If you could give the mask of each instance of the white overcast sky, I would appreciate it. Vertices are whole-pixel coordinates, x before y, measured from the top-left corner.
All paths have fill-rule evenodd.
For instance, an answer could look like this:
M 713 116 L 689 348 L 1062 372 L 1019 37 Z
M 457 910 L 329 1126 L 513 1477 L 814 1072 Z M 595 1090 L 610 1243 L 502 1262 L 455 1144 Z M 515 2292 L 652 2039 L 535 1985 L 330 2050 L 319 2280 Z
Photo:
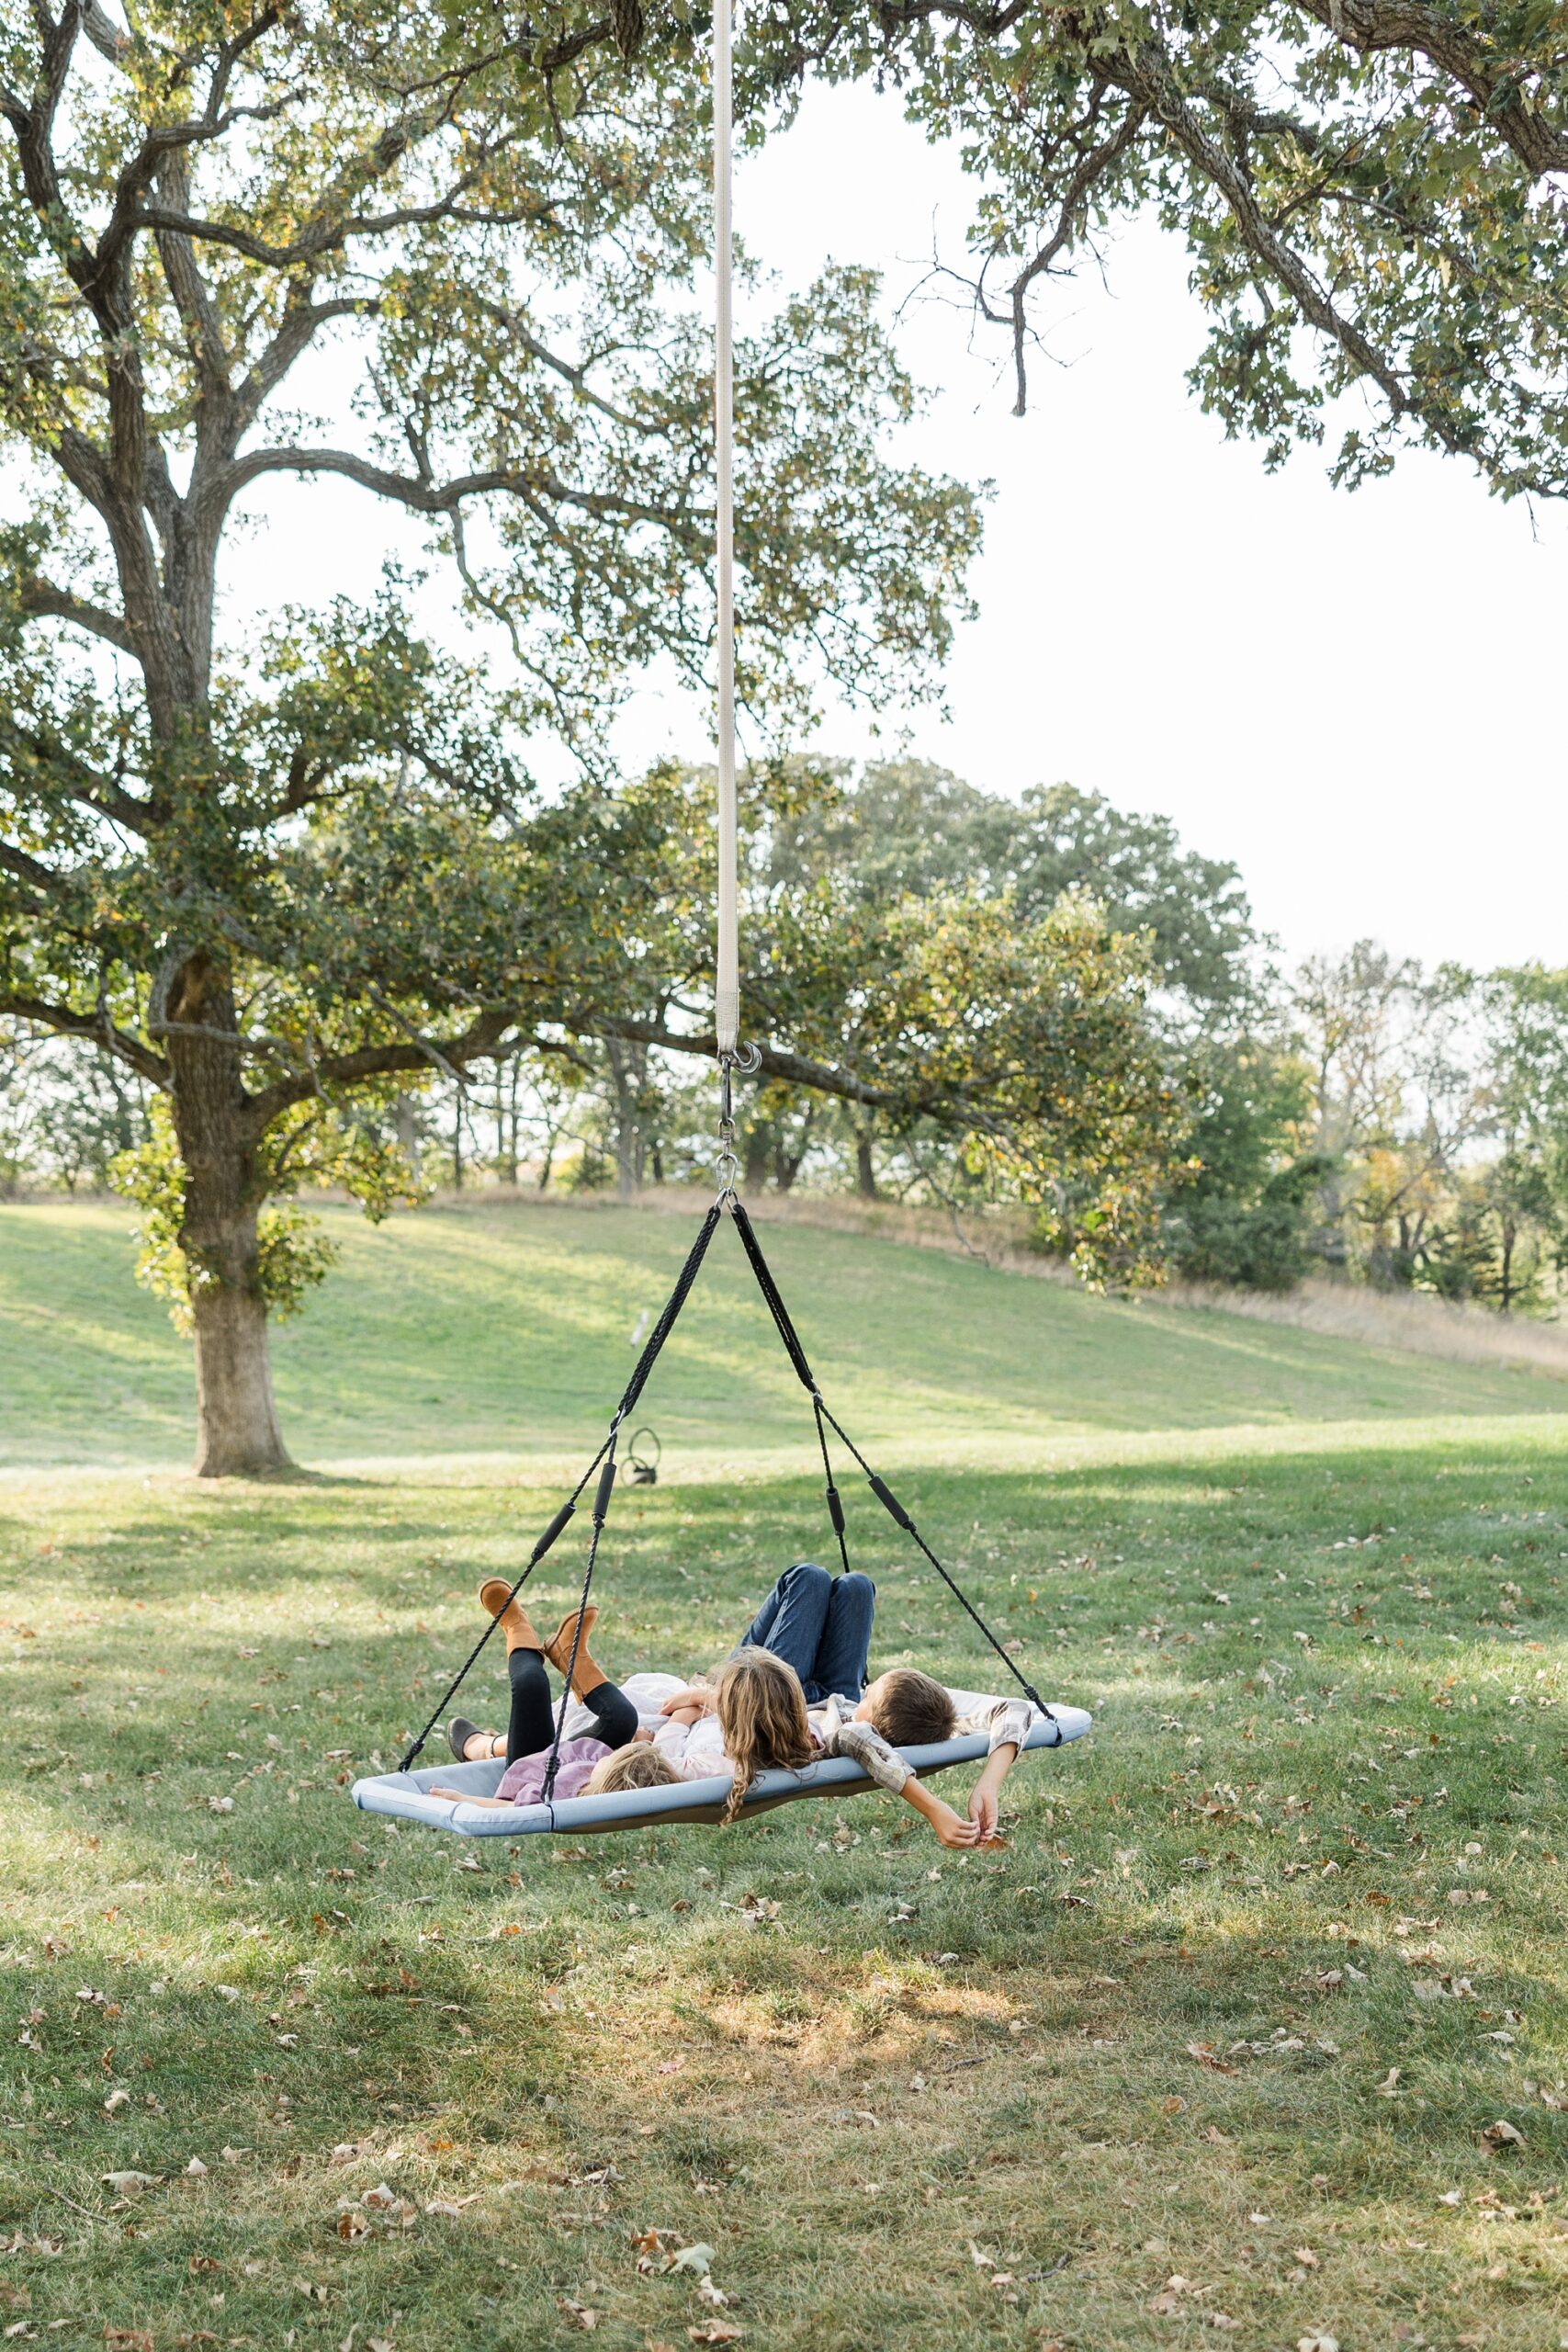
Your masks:
M 1568 962 L 1563 626 L 1568 601 L 1568 517 L 1495 502 L 1461 465 L 1412 453 L 1389 480 L 1349 495 L 1329 488 L 1324 454 L 1307 450 L 1270 477 L 1255 445 L 1226 442 L 1183 382 L 1201 334 L 1180 250 L 1141 230 L 1112 253 L 1109 291 L 1093 273 L 1053 291 L 1027 418 L 1015 422 L 998 345 L 971 350 L 968 315 L 934 300 L 907 308 L 898 334 L 909 365 L 936 398 L 907 445 L 926 465 L 996 486 L 975 584 L 980 617 L 963 631 L 948 680 L 949 723 L 927 708 L 885 717 L 882 736 L 996 791 L 1066 779 L 1127 808 L 1167 812 L 1190 846 L 1239 864 L 1259 920 L 1292 957 L 1370 935 L 1427 960 Z M 951 150 L 933 149 L 902 119 L 897 98 L 863 90 L 812 95 L 795 128 L 739 171 L 736 226 L 752 251 L 796 287 L 829 256 L 884 270 L 889 311 L 915 285 L 934 242 L 958 261 L 971 194 Z M 367 501 L 325 483 L 271 494 L 273 549 L 303 520 L 324 554 L 340 530 L 366 548 Z M 701 707 L 649 692 L 638 698 L 620 729 L 625 757 L 705 753 L 708 735 Z M 859 715 L 830 710 L 818 746 L 854 756 L 875 747 Z

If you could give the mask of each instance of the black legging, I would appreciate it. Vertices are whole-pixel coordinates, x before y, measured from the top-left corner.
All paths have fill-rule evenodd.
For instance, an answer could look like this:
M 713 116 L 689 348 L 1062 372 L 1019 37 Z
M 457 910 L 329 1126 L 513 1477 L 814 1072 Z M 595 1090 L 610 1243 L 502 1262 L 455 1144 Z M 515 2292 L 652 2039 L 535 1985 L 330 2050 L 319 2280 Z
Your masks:
M 541 1651 L 521 1647 L 513 1649 L 507 1658 L 512 1697 L 506 1754 L 508 1762 L 549 1749 L 555 1737 L 555 1724 L 550 1686 Z M 635 1705 L 618 1687 L 607 1680 L 584 1697 L 583 1703 L 596 1719 L 592 1735 L 615 1749 L 630 1744 L 639 1723 Z

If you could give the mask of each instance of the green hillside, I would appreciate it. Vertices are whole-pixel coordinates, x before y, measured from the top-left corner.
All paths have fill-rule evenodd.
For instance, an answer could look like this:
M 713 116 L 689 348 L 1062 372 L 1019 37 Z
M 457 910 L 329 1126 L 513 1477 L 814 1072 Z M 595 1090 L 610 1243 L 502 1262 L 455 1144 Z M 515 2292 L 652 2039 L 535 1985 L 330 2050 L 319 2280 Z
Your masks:
M 1110 1300 L 892 1242 L 785 1225 L 767 1234 L 768 1248 L 820 1379 L 848 1425 L 896 1459 L 925 1459 L 937 1447 L 976 1461 L 1025 1459 L 1043 1444 L 1107 1433 L 1556 1413 L 1568 1402 L 1563 1385 L 1526 1372 L 1456 1365 L 1213 1314 Z M 276 1332 L 276 1380 L 288 1438 L 301 1461 L 509 1453 L 539 1455 L 576 1447 L 603 1419 L 628 1374 L 637 1324 L 662 1304 L 694 1230 L 685 1217 L 602 1207 L 525 1204 L 425 1210 L 374 1229 L 350 1211 L 326 1213 L 344 1261 L 300 1320 Z M 133 1285 L 130 1214 L 112 1205 L 0 1207 L 0 1464 L 179 1462 L 191 1444 L 190 1358 L 162 1306 Z M 799 1394 L 733 1235 L 722 1231 L 646 1406 L 666 1443 L 721 1457 L 791 1447 L 809 1436 Z
M 1568 1824 L 1568 1418 L 1560 1384 L 1358 1348 L 1229 1317 L 1116 1303 L 897 1245 L 790 1226 L 771 1245 L 819 1373 L 1042 1691 L 1093 1709 L 1091 1738 L 1021 1764 L 1006 1788 L 1005 1849 L 946 1852 L 894 1797 L 796 1806 L 742 1828 L 463 1843 L 355 1812 L 351 1778 L 389 1764 L 441 1698 L 479 1629 L 479 1577 L 515 1569 L 603 1421 L 692 1230 L 678 1216 L 495 1204 L 366 1226 L 334 1216 L 347 1263 L 276 1351 L 287 1430 L 312 1477 L 257 1485 L 188 1477 L 190 1365 L 159 1307 L 131 1286 L 127 1216 L 108 1207 L 0 1209 L 0 1660 L 9 1703 L 0 1825 L 0 1949 L 14 1993 L 0 2052 L 0 2302 L 18 2343 L 414 2352 L 635 2352 L 732 2343 L 742 2352 L 1137 2352 L 1203 2345 L 1543 2352 L 1568 2305 L 1568 1995 L 1561 1920 Z M 825 1534 L 808 1418 L 727 1233 L 649 1402 L 668 1475 L 615 1500 L 594 1587 L 606 1668 L 701 1667 L 737 1637 L 774 1571 Z M 874 1657 L 977 1684 L 1002 1675 L 970 1623 L 862 1491 L 851 1494 L 851 1544 L 879 1586 Z M 577 1595 L 581 1527 L 545 1561 L 527 1598 L 547 1623 Z M 463 1690 L 476 1719 L 499 1721 L 504 1669 L 487 1656 Z

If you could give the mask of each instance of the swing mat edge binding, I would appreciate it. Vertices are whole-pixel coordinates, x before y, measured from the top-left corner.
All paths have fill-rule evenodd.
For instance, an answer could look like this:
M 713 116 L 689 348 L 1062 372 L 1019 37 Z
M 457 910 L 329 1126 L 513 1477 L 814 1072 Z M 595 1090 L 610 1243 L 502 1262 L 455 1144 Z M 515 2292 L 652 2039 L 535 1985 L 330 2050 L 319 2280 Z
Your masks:
M 358 1780 L 349 1792 L 359 1809 L 408 1819 L 465 1837 L 570 1834 L 717 1823 L 731 1785 L 728 1774 L 684 1783 L 678 1788 L 665 1785 L 497 1810 L 432 1797 L 427 1792 L 433 1782 L 468 1787 L 476 1796 L 492 1795 L 506 1768 L 500 1758 L 407 1773 L 392 1772 Z M 758 1775 L 743 1805 L 742 1820 L 793 1801 L 832 1795 L 848 1799 L 877 1785 L 849 1758 L 824 1758 L 798 1773 L 779 1770 Z M 963 1763 L 984 1761 L 988 1737 L 982 1734 L 899 1750 L 920 1780 Z M 1054 1748 L 1080 1739 L 1093 1725 L 1086 1709 L 1053 1704 L 1047 1716 L 1032 1723 L 1024 1749 Z

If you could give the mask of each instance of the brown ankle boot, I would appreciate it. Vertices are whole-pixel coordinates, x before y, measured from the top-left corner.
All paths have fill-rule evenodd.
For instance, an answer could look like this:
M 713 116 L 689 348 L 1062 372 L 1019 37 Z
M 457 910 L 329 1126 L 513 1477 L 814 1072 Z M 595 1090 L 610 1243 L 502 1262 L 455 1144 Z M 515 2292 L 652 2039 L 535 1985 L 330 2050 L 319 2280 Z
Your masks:
M 610 1679 L 590 1656 L 589 1638 L 600 1612 L 597 1604 L 592 1604 L 581 1613 L 582 1624 L 571 1681 L 572 1692 L 581 1700 Z M 570 1664 L 574 1632 L 578 1619 L 578 1611 L 570 1611 L 545 1649 L 545 1656 L 564 1678 Z
M 496 1577 L 485 1579 L 479 1589 L 480 1605 L 502 1623 L 508 1657 L 515 1649 L 523 1647 L 543 1651 L 545 1646 L 521 1602 L 514 1599 L 507 1600 L 512 1589 L 509 1580 Z

